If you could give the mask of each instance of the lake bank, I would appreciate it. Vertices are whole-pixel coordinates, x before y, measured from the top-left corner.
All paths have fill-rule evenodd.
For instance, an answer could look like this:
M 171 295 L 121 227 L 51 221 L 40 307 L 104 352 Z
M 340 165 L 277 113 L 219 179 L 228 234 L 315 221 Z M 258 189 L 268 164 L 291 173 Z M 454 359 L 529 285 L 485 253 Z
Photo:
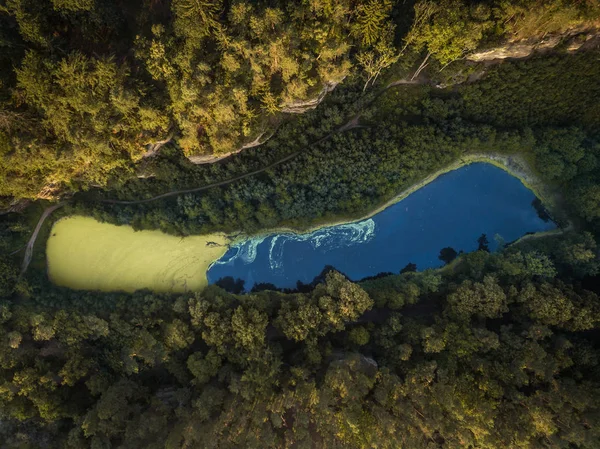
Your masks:
M 372 212 L 362 220 L 320 227 L 313 232 L 299 233 L 288 230 L 237 239 L 222 258 L 210 265 L 208 273 L 209 284 L 227 277 L 244 280 L 249 290 L 255 284 L 272 284 L 280 288 L 294 288 L 297 281 L 307 284 L 327 266 L 332 266 L 354 280 L 389 272 L 396 273 L 411 262 L 420 270 L 441 267 L 440 252 L 444 247 L 455 254 L 477 250 L 481 237 L 491 252 L 504 242 L 515 241 L 524 235 L 553 229 L 556 225 L 534 207 L 537 198 L 524 182 L 493 164 L 472 158 L 467 165 L 466 160 L 458 161 L 459 169 L 438 172 L 395 197 L 392 201 Z M 482 238 L 483 233 L 490 239 Z
M 329 234 L 343 234 L 346 243 L 351 244 L 362 241 L 368 241 L 374 230 L 373 217 L 384 212 L 429 185 L 440 177 L 472 164 L 492 165 L 508 173 L 513 180 L 518 179 L 528 192 L 548 201 L 544 187 L 522 160 L 513 156 L 478 154 L 470 154 L 461 158 L 412 185 L 361 218 L 324 223 L 305 231 L 288 228 L 267 229 L 253 235 L 233 234 L 227 235 L 220 233 L 182 238 L 155 231 L 134 231 L 130 226 L 117 226 L 99 222 L 87 217 L 69 217 L 57 222 L 47 243 L 48 253 L 48 275 L 54 283 L 77 289 L 119 290 L 132 291 L 143 287 L 156 291 L 171 291 L 176 292 L 200 290 L 209 284 L 208 273 L 215 265 L 220 263 L 228 251 L 246 241 L 252 242 L 243 256 L 249 260 L 255 258 L 258 245 L 268 238 L 279 234 L 279 246 L 285 240 L 307 241 L 320 231 L 323 239 Z M 542 230 L 525 228 L 521 234 L 512 234 L 514 239 L 522 238 L 525 232 Z M 422 203 L 411 207 L 411 212 L 426 206 Z M 401 244 L 412 237 L 406 236 L 396 243 Z M 463 244 L 456 249 L 473 250 Z M 466 190 L 457 197 L 469 196 Z M 412 238 L 427 240 L 427 235 Z M 431 266 L 431 260 L 419 268 Z M 395 224 L 391 223 L 386 226 L 393 229 Z M 277 246 L 273 240 L 271 251 Z M 78 220 L 79 225 L 75 225 L 72 220 Z M 432 247 L 427 252 L 431 258 Z M 327 253 L 321 259 L 326 260 Z M 552 233 L 561 232 L 553 229 Z
M 329 227 L 361 222 L 370 218 L 401 201 L 410 195 L 434 181 L 441 176 L 465 166 L 475 163 L 487 163 L 495 166 L 507 172 L 514 177 L 520 180 L 523 185 L 534 193 L 546 207 L 552 209 L 557 206 L 554 196 L 550 190 L 529 167 L 527 163 L 521 156 L 515 155 L 476 153 L 471 153 L 463 156 L 451 163 L 427 176 L 423 179 L 412 184 L 401 192 L 364 215 L 357 218 L 348 217 L 324 221 L 306 228 L 300 228 L 289 226 L 281 226 L 262 230 L 251 234 L 235 233 L 231 244 L 235 244 L 245 239 L 271 235 L 277 233 L 308 234 Z

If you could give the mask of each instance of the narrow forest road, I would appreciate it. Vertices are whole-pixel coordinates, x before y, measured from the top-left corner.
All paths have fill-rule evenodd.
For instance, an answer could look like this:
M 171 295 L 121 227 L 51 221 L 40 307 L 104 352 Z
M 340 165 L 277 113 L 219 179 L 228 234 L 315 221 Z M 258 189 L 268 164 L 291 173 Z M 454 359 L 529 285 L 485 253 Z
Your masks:
M 150 198 L 139 200 L 119 200 L 107 199 L 99 200 L 103 203 L 129 205 L 148 203 L 162 199 L 183 194 L 200 192 L 215 187 L 226 185 L 255 175 L 266 171 L 274 167 L 290 160 L 294 158 L 311 146 L 319 144 L 337 134 L 362 127 L 359 123 L 361 111 L 350 118 L 348 122 L 321 138 L 307 146 L 295 152 L 260 169 L 222 181 L 200 187 L 188 189 L 174 190 Z M 370 103 L 386 92 L 388 89 L 401 85 L 411 85 L 426 84 L 430 81 L 418 75 L 420 74 L 420 68 L 410 80 L 402 79 L 391 82 L 378 92 Z M 231 155 L 225 158 L 226 159 L 232 156 Z
M 350 121 L 323 137 L 312 143 L 308 146 L 301 149 L 260 169 L 255 170 L 226 180 L 196 188 L 177 190 L 170 191 L 150 198 L 139 200 L 120 200 L 104 199 L 100 201 L 104 203 L 130 205 L 147 203 L 166 198 L 183 194 L 194 193 L 229 184 L 255 175 L 261 173 L 290 160 L 296 157 L 310 147 L 321 143 L 327 140 L 336 134 L 361 127 L 358 122 L 360 115 L 356 115 Z
M 26 249 L 21 268 L 21 276 L 25 273 L 30 263 L 32 258 L 34 245 L 36 241 L 37 237 L 42 226 L 48 216 L 57 209 L 64 206 L 67 202 L 61 202 L 45 209 L 38 222 L 35 229 L 28 242 L 26 246 Z
M 308 146 L 301 149 L 260 169 L 222 181 L 200 187 L 188 189 L 175 190 L 164 193 L 151 198 L 139 200 L 117 200 L 105 199 L 100 201 L 104 203 L 129 205 L 147 203 L 170 197 L 188 193 L 194 193 L 229 184 L 255 175 L 266 171 L 290 160 L 294 158 L 311 146 L 317 145 L 327 140 L 336 134 L 362 127 L 359 123 L 361 112 L 351 118 L 348 122 Z M 49 215 L 57 209 L 68 203 L 64 201 L 45 209 L 37 224 L 35 229 L 26 246 L 26 249 L 21 268 L 21 276 L 25 273 L 32 259 L 35 242 L 43 224 Z M 388 84 L 378 96 L 390 88 L 402 84 L 419 84 L 418 80 L 412 81 L 401 80 Z

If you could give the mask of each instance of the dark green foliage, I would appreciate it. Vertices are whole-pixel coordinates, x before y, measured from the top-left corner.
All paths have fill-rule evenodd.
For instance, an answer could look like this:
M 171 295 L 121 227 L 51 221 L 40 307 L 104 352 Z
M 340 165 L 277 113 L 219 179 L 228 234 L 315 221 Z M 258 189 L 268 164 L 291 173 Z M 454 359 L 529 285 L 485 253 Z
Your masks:
M 597 237 L 600 230 L 599 64 L 597 51 L 539 57 L 494 67 L 478 82 L 443 91 L 429 86 L 399 86 L 378 97 L 361 91 L 400 55 L 392 43 L 394 23 L 408 21 L 406 8 L 416 5 L 415 25 L 400 44 L 433 53 L 433 80 L 442 65 L 485 43 L 554 33 L 598 17 L 595 2 L 521 0 L 512 2 L 421 1 L 392 4 L 388 1 L 235 2 L 185 0 L 126 2 L 75 0 L 8 0 L 0 3 L 0 191 L 8 204 L 18 197 L 54 197 L 59 192 L 103 185 L 105 190 L 79 195 L 62 213 L 82 213 L 115 223 L 182 234 L 216 231 L 252 231 L 282 225 L 302 227 L 340 217 L 357 217 L 468 153 L 496 153 L 521 158 L 546 182 L 574 223 L 565 235 L 530 238 L 491 254 L 485 234 L 478 239 L 479 251 L 458 256 L 452 248 L 442 250 L 441 259 L 452 265 L 419 273 L 411 263 L 399 273 L 354 283 L 327 269 L 315 284 L 287 294 L 265 284 L 242 296 L 243 282 L 227 278 L 199 293 L 172 295 L 140 291 L 132 294 L 73 291 L 49 284 L 39 253 L 26 278 L 17 283 L 18 257 L 2 257 L 0 268 L 0 446 L 56 448 L 368 448 L 595 449 L 600 446 L 600 298 Z M 328 82 L 338 82 L 348 74 L 353 60 L 366 75 L 350 77 L 319 108 L 282 124 L 271 140 L 220 163 L 195 167 L 183 156 L 200 152 L 228 152 L 273 126 L 265 117 L 291 102 L 312 97 Z M 298 155 L 261 173 L 221 187 L 147 203 L 126 205 L 103 203 L 105 199 L 135 200 L 223 181 L 263 168 L 283 157 Z M 11 215 L 0 219 L 0 252 L 19 255 L 32 224 Z M 134 168 L 149 143 L 171 136 L 175 139 L 156 156 Z M 315 143 L 361 112 L 361 128 Z M 133 178 L 134 169 L 149 177 Z
M 401 274 L 409 272 L 416 272 L 417 270 L 417 265 L 413 263 L 409 263 L 400 271 L 400 275 Z
M 13 291 L 17 280 L 18 274 L 15 264 L 4 260 L 0 257 L 0 297 L 5 296 L 9 296 Z
M 482 234 L 478 239 L 477 241 L 478 243 L 478 250 L 482 250 L 488 252 L 489 252 L 489 248 L 488 246 L 489 242 L 487 238 L 486 234 Z
M 502 64 L 493 69 L 479 82 L 466 85 L 460 89 L 467 115 L 471 119 L 504 127 L 522 127 L 551 126 L 573 124 L 598 127 L 598 104 L 595 100 L 599 88 L 598 79 L 600 68 L 591 61 L 589 53 L 583 52 L 575 55 L 554 55 L 508 64 Z
M 215 285 L 217 285 L 223 289 L 231 293 L 238 294 L 242 293 L 245 289 L 244 285 L 245 281 L 241 279 L 235 279 L 229 276 L 220 279 L 215 282 Z
M 449 247 L 444 247 L 446 248 L 441 249 L 439 254 L 438 259 L 448 264 L 451 262 L 457 257 L 458 253 L 453 248 Z
M 462 257 L 444 277 L 433 272 L 401 274 L 368 281 L 361 287 L 330 270 L 311 292 L 287 294 L 269 291 L 234 296 L 212 285 L 201 293 L 177 295 L 77 292 L 54 287 L 45 281 L 31 281 L 31 297 L 20 302 L 16 296 L 0 305 L 0 411 L 4 446 L 63 447 L 208 447 L 229 448 L 335 447 L 430 448 L 431 439 L 444 448 L 475 447 L 493 449 L 509 445 L 529 449 L 543 449 L 548 439 L 559 445 L 594 449 L 599 441 L 600 359 L 595 333 L 600 325 L 600 302 L 597 293 L 560 280 L 569 273 L 542 275 L 532 271 L 515 272 L 515 256 L 539 258 L 539 253 L 510 249 L 500 253 L 476 252 Z M 557 237 L 551 246 L 570 245 L 575 237 Z M 553 253 L 551 263 L 564 264 L 568 261 Z

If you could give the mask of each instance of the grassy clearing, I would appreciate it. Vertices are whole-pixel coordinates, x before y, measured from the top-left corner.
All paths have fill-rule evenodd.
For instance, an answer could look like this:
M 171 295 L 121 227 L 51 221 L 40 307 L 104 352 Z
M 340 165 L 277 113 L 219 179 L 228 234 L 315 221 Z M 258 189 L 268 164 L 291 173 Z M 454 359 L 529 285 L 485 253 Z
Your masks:
M 227 251 L 229 240 L 225 234 L 218 233 L 181 238 L 165 234 L 159 231 L 135 231 L 130 227 L 101 223 L 91 218 L 79 216 L 64 218 L 56 223 L 52 229 L 47 245 L 48 276 L 56 284 L 76 289 L 131 292 L 140 289 L 148 289 L 159 292 L 178 292 L 202 290 L 207 284 L 206 271 L 211 263 Z

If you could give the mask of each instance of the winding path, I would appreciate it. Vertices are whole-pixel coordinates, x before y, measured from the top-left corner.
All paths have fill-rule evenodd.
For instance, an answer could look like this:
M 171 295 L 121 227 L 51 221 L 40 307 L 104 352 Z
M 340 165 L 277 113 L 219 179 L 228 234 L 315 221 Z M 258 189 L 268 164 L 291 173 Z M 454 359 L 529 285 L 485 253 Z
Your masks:
M 129 205 L 147 203 L 166 198 L 183 194 L 200 192 L 212 188 L 229 184 L 255 175 L 266 171 L 274 167 L 290 160 L 302 153 L 309 147 L 305 147 L 297 151 L 262 168 L 218 182 L 195 188 L 170 191 L 150 198 L 139 200 L 124 200 L 104 199 L 99 201 L 104 203 L 115 204 Z M 309 145 L 312 146 L 319 144 L 336 134 L 356 128 L 364 127 L 358 124 L 359 115 L 355 115 L 349 122 Z
M 129 205 L 148 203 L 162 199 L 183 194 L 200 192 L 208 189 L 225 185 L 247 178 L 266 171 L 292 159 L 299 155 L 309 147 L 319 144 L 337 134 L 365 126 L 359 124 L 361 113 L 355 115 L 346 123 L 330 133 L 307 146 L 297 151 L 262 168 L 222 181 L 199 187 L 189 189 L 173 190 L 150 198 L 138 200 L 125 200 L 105 199 L 99 200 L 104 203 L 113 204 Z M 374 100 L 391 88 L 400 85 L 410 85 L 423 84 L 429 81 L 421 79 L 412 79 L 410 80 L 402 79 L 390 83 L 384 87 L 381 91 L 376 94 Z
M 138 200 L 122 200 L 104 199 L 100 202 L 111 204 L 117 204 L 130 205 L 147 203 L 170 197 L 188 193 L 194 193 L 229 184 L 255 175 L 266 171 L 290 160 L 302 153 L 309 147 L 305 147 L 262 168 L 226 180 L 196 188 L 176 190 L 170 191 L 150 198 Z M 67 204 L 67 200 L 45 209 L 36 226 L 27 244 L 21 268 L 21 276 L 25 273 L 32 259 L 35 242 L 43 224 L 49 215 L 57 209 Z M 359 124 L 360 112 L 354 116 L 345 124 L 309 145 L 312 146 L 319 144 L 336 134 L 363 127 L 365 127 Z M 389 84 L 375 97 L 377 97 L 390 88 L 402 84 L 418 84 L 420 81 L 412 81 L 400 80 Z M 161 145 L 169 141 L 173 136 L 169 136 L 165 141 L 158 143 Z
M 67 202 L 61 202 L 45 209 L 38 222 L 35 229 L 30 238 L 26 246 L 26 249 L 21 268 L 21 276 L 25 273 L 30 263 L 32 258 L 34 245 L 40 230 L 44 222 L 49 215 L 57 209 L 64 206 Z

